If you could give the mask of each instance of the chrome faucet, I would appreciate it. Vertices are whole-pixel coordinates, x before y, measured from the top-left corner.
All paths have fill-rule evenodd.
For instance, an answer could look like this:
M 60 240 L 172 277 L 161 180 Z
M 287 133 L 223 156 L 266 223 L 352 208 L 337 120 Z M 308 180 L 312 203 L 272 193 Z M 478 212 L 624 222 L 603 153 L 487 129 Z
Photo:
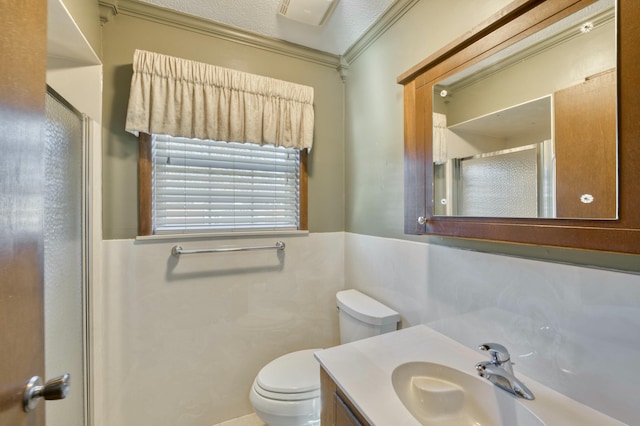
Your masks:
M 509 353 L 505 347 L 496 343 L 486 343 L 479 346 L 480 350 L 488 351 L 491 357 L 491 361 L 483 361 L 476 364 L 476 369 L 479 375 L 485 378 L 495 385 L 519 397 L 531 400 L 535 399 L 533 393 L 519 380 L 515 377 Z

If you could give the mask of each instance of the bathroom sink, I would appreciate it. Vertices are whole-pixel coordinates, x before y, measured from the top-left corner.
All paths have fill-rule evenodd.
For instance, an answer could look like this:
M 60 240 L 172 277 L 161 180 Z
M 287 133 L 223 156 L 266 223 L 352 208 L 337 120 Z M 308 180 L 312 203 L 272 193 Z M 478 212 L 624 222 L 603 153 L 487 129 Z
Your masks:
M 410 362 L 397 366 L 392 373 L 392 384 L 397 395 L 407 409 L 422 425 L 445 426 L 474 426 L 497 425 L 522 426 L 541 426 L 545 424 L 524 405 L 529 401 L 521 400 L 509 394 L 476 375 L 435 363 L 425 362 Z
M 486 379 L 478 376 L 475 365 L 483 358 L 478 352 L 459 343 L 425 325 L 417 325 L 392 332 L 319 351 L 314 354 L 322 366 L 365 420 L 371 425 L 436 426 L 537 426 L 545 425 L 624 426 L 624 423 L 570 398 L 517 371 L 517 375 L 535 396 L 535 400 L 525 400 L 499 388 Z

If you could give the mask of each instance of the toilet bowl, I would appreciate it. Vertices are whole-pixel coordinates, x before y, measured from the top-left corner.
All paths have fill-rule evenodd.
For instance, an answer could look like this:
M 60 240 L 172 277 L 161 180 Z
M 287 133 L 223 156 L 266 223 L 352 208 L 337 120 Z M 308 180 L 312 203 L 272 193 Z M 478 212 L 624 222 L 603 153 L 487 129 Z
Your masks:
M 250 400 L 255 412 L 267 425 L 288 426 L 315 426 L 320 424 L 320 388 L 319 365 L 314 356 L 314 354 L 319 348 L 298 351 L 286 354 L 272 361 L 260 370 L 253 383 L 250 393 Z
M 250 400 L 256 414 L 269 426 L 316 426 L 320 424 L 320 366 L 313 354 L 321 348 L 319 348 L 298 351 L 286 354 L 272 361 L 262 368 L 256 377 L 250 391 Z M 400 319 L 400 315 L 381 303 L 355 290 L 346 290 L 337 293 L 336 297 L 339 313 L 340 343 L 346 343 L 395 330 Z

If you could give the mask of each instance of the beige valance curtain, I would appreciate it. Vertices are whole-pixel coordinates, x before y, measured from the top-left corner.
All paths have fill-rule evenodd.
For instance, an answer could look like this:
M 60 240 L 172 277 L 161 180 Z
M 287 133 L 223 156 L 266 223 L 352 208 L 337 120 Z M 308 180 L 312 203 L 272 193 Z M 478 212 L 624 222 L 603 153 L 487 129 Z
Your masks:
M 134 54 L 133 73 L 125 130 L 135 133 L 139 132 L 232 142 L 242 142 L 311 149 L 314 123 L 313 88 L 284 81 L 146 51 L 136 50 Z

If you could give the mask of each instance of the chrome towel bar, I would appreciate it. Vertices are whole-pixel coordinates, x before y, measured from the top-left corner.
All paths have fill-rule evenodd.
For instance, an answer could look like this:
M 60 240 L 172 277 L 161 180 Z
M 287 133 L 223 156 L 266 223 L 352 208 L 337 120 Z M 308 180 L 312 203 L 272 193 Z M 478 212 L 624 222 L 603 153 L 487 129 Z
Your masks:
M 178 257 L 184 254 L 215 253 L 227 252 L 246 251 L 276 249 L 284 252 L 285 247 L 285 243 L 282 241 L 278 241 L 272 246 L 258 246 L 254 247 L 232 248 L 201 249 L 185 250 L 181 246 L 177 245 L 173 247 L 171 251 L 172 255 Z

